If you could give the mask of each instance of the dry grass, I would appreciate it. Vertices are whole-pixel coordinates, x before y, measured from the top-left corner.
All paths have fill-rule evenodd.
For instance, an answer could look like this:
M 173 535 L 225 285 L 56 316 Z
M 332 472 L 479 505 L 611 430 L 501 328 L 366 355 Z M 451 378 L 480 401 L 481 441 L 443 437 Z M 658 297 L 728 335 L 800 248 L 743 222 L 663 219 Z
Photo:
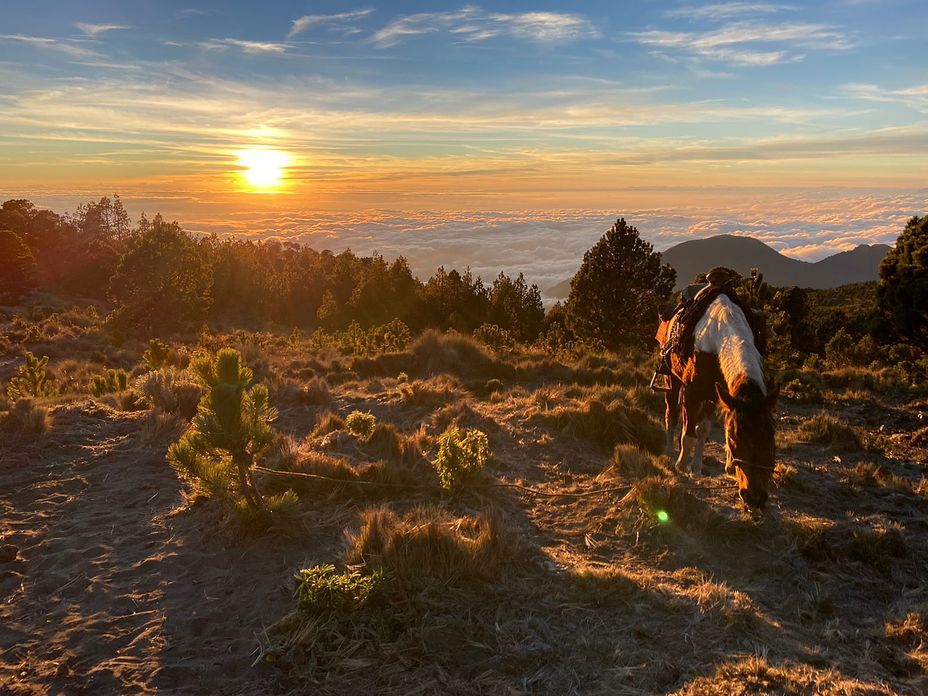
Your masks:
M 505 565 L 514 561 L 519 554 L 516 545 L 503 529 L 500 515 L 492 513 L 456 517 L 438 508 L 420 506 L 401 516 L 385 507 L 368 510 L 360 515 L 360 529 L 349 536 L 345 560 L 351 564 L 361 564 L 370 569 L 382 569 L 400 581 L 416 583 L 424 578 L 435 578 L 450 582 L 483 580 L 498 577 Z
M 633 444 L 647 451 L 655 453 L 660 452 L 663 446 L 664 435 L 662 429 L 652 417 L 640 409 L 615 401 L 608 406 L 597 400 L 591 400 L 583 408 L 569 407 L 561 407 L 554 409 L 543 417 L 561 430 L 563 434 L 582 438 L 604 447 L 611 448 L 618 444 Z
M 861 433 L 854 427 L 824 412 L 803 421 L 796 432 L 796 438 L 801 441 L 828 445 L 837 451 L 851 451 L 863 449 L 863 439 Z
M 697 480 L 674 473 L 661 450 L 660 399 L 644 387 L 651 358 L 583 352 L 553 356 L 532 348 L 496 354 L 463 336 L 431 334 L 402 352 L 356 358 L 262 336 L 253 351 L 268 373 L 280 434 L 259 463 L 276 470 L 326 477 L 301 479 L 256 472 L 257 484 L 276 510 L 269 518 L 253 517 L 246 509 L 219 520 L 206 504 L 191 504 L 174 514 L 169 551 L 194 567 L 206 557 L 224 572 L 216 587 L 174 585 L 186 612 L 232 613 L 244 606 L 263 608 L 245 623 L 210 634 L 225 644 L 247 642 L 266 622 L 287 612 L 279 585 L 305 564 L 332 564 L 331 582 L 363 585 L 383 570 L 381 599 L 353 604 L 339 615 L 297 608 L 262 638 L 265 654 L 295 680 L 276 683 L 278 689 L 336 693 L 757 693 L 916 693 L 928 668 L 921 573 L 928 480 L 916 466 L 921 406 L 902 404 L 901 391 L 882 398 L 877 380 L 843 373 L 818 387 L 842 393 L 819 418 L 798 399 L 784 400 L 777 415 L 798 426 L 806 417 L 804 439 L 842 447 L 841 424 L 860 436 L 839 462 L 825 447 L 792 447 L 778 457 L 770 509 L 755 520 L 742 512 L 734 484 L 722 472 L 723 449 L 717 437 L 708 443 L 707 475 Z M 135 374 L 135 385 L 152 407 L 148 415 L 123 413 L 96 402 L 70 403 L 102 369 L 137 367 L 144 345 L 109 346 L 91 331 L 39 327 L 62 360 L 53 364 L 66 402 L 54 409 L 55 426 L 42 440 L 0 438 L 0 464 L 37 461 L 49 473 L 76 460 L 92 462 L 82 477 L 124 460 L 150 463 L 132 470 L 145 475 L 163 469 L 162 451 L 181 429 L 183 371 Z M 494 455 L 489 473 L 523 488 L 476 488 L 459 497 L 443 495 L 431 465 L 441 433 L 451 425 L 488 432 Z M 188 643 L 172 632 L 180 650 L 246 672 L 246 652 L 203 655 L 202 639 Z M 170 486 L 144 493 L 140 504 L 120 512 L 127 519 L 149 514 L 149 505 L 177 495 L 176 480 Z M 342 416 L 355 409 L 375 414 L 378 422 L 368 435 L 349 434 Z M 880 454 L 856 449 L 872 440 L 878 419 L 888 444 Z M 257 339 L 214 334 L 215 345 Z M 203 591 L 221 598 L 220 607 L 203 605 Z M 242 533 L 276 536 L 257 542 L 240 537 Z M 843 398 L 869 395 L 864 406 Z M 793 378 L 817 387 L 811 376 Z M 231 521 L 225 536 L 213 532 Z
M 46 433 L 52 427 L 52 420 L 46 407 L 41 405 L 31 398 L 18 399 L 12 406 L 7 413 L 0 415 L 0 430 L 13 435 L 34 436 Z
M 831 670 L 820 670 L 799 663 L 785 662 L 773 666 L 764 657 L 752 656 L 722 664 L 712 676 L 700 677 L 673 693 L 679 696 L 738 696 L 776 694 L 787 696 L 805 696 L 813 693 L 819 696 L 847 696 L 851 694 L 892 694 L 891 690 L 878 683 L 867 683 L 846 677 Z

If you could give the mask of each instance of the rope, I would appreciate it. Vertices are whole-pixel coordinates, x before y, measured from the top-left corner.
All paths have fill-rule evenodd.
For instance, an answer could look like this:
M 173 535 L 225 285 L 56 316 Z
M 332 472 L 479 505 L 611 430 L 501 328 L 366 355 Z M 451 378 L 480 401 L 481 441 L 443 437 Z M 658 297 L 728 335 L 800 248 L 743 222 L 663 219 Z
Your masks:
M 349 484 L 418 490 L 434 491 L 436 487 L 423 485 L 388 482 L 367 481 L 355 479 L 341 479 L 312 473 L 280 471 L 259 466 L 253 466 L 254 470 L 273 475 L 287 477 L 317 480 L 341 484 Z M 469 488 L 510 488 L 522 491 L 538 497 L 585 497 L 616 492 L 627 492 L 631 490 L 632 486 L 605 487 L 587 491 L 572 493 L 559 493 L 545 492 L 518 484 L 497 482 L 495 483 L 470 485 Z

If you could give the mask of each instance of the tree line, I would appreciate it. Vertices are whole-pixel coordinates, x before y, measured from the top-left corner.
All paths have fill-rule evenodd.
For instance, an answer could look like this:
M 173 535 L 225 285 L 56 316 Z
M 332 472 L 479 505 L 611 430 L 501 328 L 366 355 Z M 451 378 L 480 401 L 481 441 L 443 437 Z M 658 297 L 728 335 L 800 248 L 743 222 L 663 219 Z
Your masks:
M 482 335 L 499 343 L 539 341 L 560 346 L 583 342 L 615 348 L 632 343 L 650 345 L 659 308 L 671 299 L 677 274 L 625 219 L 619 219 L 586 254 L 572 282 L 568 300 L 545 310 L 538 286 L 502 272 L 488 284 L 471 272 L 440 267 L 426 281 L 415 277 L 403 256 L 390 262 L 379 255 L 360 256 L 350 252 L 318 251 L 300 244 L 192 235 L 160 215 L 140 218 L 134 226 L 117 195 L 82 204 L 70 216 L 39 209 L 26 199 L 8 200 L 0 206 L 0 303 L 11 302 L 36 289 L 67 298 L 86 298 L 110 303 L 108 323 L 115 331 L 147 337 L 164 335 L 214 322 L 235 326 L 278 326 L 335 332 L 355 326 L 366 329 L 400 320 L 414 333 L 432 327 Z M 877 309 L 859 329 L 884 344 L 901 339 L 924 350 L 928 345 L 928 314 L 924 311 L 928 289 L 928 216 L 911 219 L 881 267 Z M 840 324 L 855 334 L 847 320 L 813 321 L 812 295 L 797 288 L 773 289 L 747 278 L 744 289 L 754 304 L 779 312 L 794 351 L 818 353 Z

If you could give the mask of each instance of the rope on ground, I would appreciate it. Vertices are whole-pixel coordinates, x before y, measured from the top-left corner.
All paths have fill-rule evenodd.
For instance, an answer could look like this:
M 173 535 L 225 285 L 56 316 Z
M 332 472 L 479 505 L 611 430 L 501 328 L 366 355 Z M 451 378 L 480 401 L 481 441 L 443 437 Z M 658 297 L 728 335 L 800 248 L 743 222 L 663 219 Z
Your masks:
M 291 472 L 281 471 L 255 465 L 253 470 L 277 476 L 296 478 L 318 480 L 331 483 L 406 489 L 412 490 L 435 491 L 435 487 L 416 484 L 409 484 L 390 482 L 367 481 L 356 479 L 344 479 L 303 472 Z M 535 496 L 544 497 L 573 497 L 578 498 L 620 492 L 626 493 L 631 490 L 632 486 L 603 487 L 588 491 L 576 492 L 548 492 L 542 491 L 518 484 L 497 482 L 486 484 L 475 484 L 467 487 L 472 488 L 510 488 L 522 491 Z

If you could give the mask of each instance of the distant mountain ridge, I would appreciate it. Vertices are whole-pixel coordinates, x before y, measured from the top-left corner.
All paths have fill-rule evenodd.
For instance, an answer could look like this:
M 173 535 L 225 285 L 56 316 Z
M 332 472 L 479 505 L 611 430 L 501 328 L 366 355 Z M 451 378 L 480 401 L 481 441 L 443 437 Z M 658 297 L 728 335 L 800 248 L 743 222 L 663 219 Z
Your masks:
M 795 286 L 816 289 L 832 288 L 847 284 L 871 281 L 879 279 L 879 265 L 891 248 L 886 244 L 860 245 L 852 250 L 838 253 L 816 262 L 806 262 L 785 256 L 761 241 L 750 237 L 725 234 L 681 243 L 662 252 L 662 260 L 677 270 L 677 289 L 688 285 L 696 275 L 715 266 L 731 267 L 743 275 L 748 275 L 752 268 L 758 268 L 767 283 L 778 287 Z M 566 298 L 570 291 L 570 278 L 546 289 L 546 296 L 558 299 Z

